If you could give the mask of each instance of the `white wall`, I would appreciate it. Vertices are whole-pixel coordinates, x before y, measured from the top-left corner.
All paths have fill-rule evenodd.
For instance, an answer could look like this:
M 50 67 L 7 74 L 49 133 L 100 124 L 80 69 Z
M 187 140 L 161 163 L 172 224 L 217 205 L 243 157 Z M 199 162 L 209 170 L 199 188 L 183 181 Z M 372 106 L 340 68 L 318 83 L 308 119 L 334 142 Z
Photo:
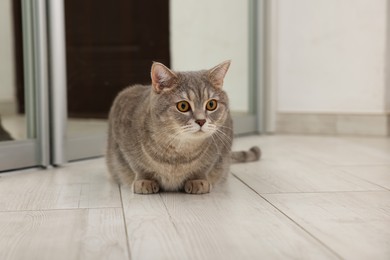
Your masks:
M 247 112 L 249 107 L 248 102 L 248 91 L 249 87 L 248 70 L 248 65 L 249 61 L 248 56 L 248 1 L 226 0 L 170 0 L 170 12 L 171 56 L 172 68 L 175 70 L 192 70 L 207 69 L 216 65 L 225 60 L 231 59 L 232 63 L 229 71 L 226 77 L 224 87 L 229 94 L 231 109 L 235 111 Z
M 14 75 L 14 65 L 13 36 L 11 0 L 1 0 L 0 3 L 0 80 L 0 102 L 9 102 L 15 100 L 15 91 L 14 86 L 15 82 Z
M 278 112 L 351 113 L 382 113 L 390 109 L 389 91 L 390 86 L 386 82 L 386 54 L 388 47 L 386 32 L 389 28 L 385 25 L 389 22 L 387 0 L 278 0 L 274 7 L 277 11 L 276 25 L 277 37 L 276 71 L 277 79 L 277 108 Z

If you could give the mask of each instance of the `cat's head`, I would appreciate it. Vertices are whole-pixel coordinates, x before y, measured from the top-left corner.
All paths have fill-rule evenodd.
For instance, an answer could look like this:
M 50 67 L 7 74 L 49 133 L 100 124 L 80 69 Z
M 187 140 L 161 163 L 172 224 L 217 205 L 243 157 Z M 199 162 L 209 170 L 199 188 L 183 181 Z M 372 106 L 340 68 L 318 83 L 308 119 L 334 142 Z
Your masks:
M 153 63 L 151 71 L 152 85 L 151 113 L 155 124 L 161 126 L 161 131 L 171 131 L 171 135 L 176 135 L 180 138 L 205 138 L 219 132 L 223 132 L 225 122 L 229 117 L 229 107 L 227 94 L 222 90 L 224 78 L 230 65 L 230 61 L 226 61 L 208 70 L 185 72 L 175 72 L 160 63 Z

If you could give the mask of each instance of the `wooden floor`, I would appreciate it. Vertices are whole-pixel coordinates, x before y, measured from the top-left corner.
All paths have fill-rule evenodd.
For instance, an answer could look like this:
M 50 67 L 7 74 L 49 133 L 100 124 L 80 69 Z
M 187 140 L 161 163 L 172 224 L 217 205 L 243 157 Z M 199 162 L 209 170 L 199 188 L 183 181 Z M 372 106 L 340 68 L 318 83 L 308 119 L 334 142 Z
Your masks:
M 232 166 L 229 180 L 205 195 L 190 195 L 178 193 L 163 193 L 155 195 L 134 195 L 131 190 L 120 188 L 107 177 L 103 158 L 70 164 L 60 168 L 45 170 L 30 170 L 0 174 L 0 259 L 213 259 L 390 259 L 390 138 L 356 138 L 301 136 L 255 136 L 235 139 L 235 149 L 247 148 L 257 143 L 262 149 L 264 158 L 259 162 Z

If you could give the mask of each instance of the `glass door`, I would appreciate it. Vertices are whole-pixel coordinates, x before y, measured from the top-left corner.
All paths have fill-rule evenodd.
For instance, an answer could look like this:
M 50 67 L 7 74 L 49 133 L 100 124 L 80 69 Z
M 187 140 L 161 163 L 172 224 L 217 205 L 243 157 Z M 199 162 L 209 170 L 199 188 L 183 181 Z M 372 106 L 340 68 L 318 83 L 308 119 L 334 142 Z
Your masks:
M 34 3 L 25 0 L 21 1 L 3 0 L 0 4 L 0 36 L 2 40 L 0 47 L 0 93 L 0 171 L 35 166 L 48 166 L 50 162 L 49 155 L 50 151 L 48 125 L 47 77 L 45 70 L 47 65 L 46 58 L 45 18 L 44 1 L 38 1 Z

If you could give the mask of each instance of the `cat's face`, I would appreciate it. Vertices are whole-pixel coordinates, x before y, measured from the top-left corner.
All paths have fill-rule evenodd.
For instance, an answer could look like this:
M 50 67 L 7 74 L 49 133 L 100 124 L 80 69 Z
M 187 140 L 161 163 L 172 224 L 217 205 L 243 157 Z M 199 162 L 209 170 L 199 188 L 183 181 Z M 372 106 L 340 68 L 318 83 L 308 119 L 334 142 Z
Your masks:
M 154 119 L 161 128 L 161 131 L 167 131 L 171 135 L 179 138 L 196 139 L 208 137 L 216 133 L 220 133 L 229 114 L 228 98 L 226 94 L 222 89 L 223 79 L 230 65 L 230 61 L 221 64 L 210 70 L 199 71 L 195 72 L 173 72 L 160 63 L 154 63 L 151 74 L 153 87 L 152 112 Z

